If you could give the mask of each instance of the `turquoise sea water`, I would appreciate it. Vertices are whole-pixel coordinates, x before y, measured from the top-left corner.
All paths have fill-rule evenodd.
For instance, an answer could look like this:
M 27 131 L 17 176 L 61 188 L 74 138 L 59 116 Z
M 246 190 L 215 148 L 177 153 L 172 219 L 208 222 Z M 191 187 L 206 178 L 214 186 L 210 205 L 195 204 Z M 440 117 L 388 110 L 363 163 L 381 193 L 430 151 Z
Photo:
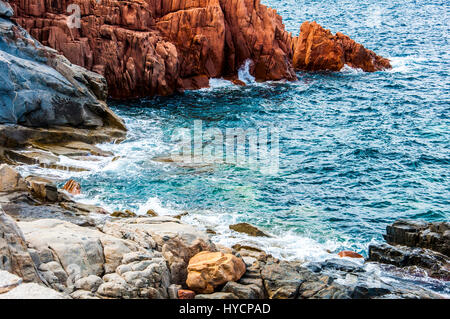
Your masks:
M 445 1 L 338 1 L 265 0 L 261 2 L 276 8 L 283 17 L 287 29 L 297 35 L 302 20 L 314 20 L 334 32 L 341 31 L 378 53 L 392 60 L 393 71 L 366 73 L 348 68 L 338 73 L 298 73 L 299 81 L 292 83 L 254 83 L 244 70 L 240 76 L 250 84 L 245 87 L 236 87 L 221 79 L 211 81 L 212 88 L 170 97 L 110 103 L 114 111 L 125 120 L 129 131 L 129 138 L 122 144 L 101 146 L 121 156 L 117 161 L 100 161 L 93 172 L 72 175 L 82 183 L 84 200 L 101 204 L 112 210 L 127 208 L 144 214 L 150 207 L 162 214 L 190 213 L 183 220 L 218 231 L 216 241 L 228 244 L 244 240 L 253 242 L 278 256 L 289 258 L 319 258 L 327 254 L 327 250 L 352 249 L 364 254 L 370 241 L 380 241 L 387 225 L 400 218 L 422 219 L 430 221 L 450 220 L 450 88 L 449 3 Z M 188 167 L 154 159 L 167 156 L 173 148 L 170 138 L 173 131 L 181 127 L 192 128 L 195 120 L 202 120 L 204 127 L 233 128 L 256 128 L 276 126 L 280 134 L 280 171 L 274 175 L 266 175 L 258 171 L 232 165 L 215 165 Z M 249 222 L 263 228 L 276 237 L 257 241 L 230 232 L 226 226 L 236 222 Z

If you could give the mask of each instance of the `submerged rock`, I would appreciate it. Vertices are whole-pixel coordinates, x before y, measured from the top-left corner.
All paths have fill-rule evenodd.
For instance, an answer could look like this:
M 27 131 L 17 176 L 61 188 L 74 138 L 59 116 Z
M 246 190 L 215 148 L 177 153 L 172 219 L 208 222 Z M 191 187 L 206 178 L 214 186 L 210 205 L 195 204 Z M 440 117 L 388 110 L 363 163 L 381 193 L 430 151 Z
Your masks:
M 186 283 L 189 288 L 199 293 L 213 293 L 216 287 L 231 281 L 237 281 L 243 276 L 246 270 L 245 263 L 239 258 L 233 255 L 220 252 L 201 252 L 193 257 L 189 262 L 188 269 L 188 275 Z

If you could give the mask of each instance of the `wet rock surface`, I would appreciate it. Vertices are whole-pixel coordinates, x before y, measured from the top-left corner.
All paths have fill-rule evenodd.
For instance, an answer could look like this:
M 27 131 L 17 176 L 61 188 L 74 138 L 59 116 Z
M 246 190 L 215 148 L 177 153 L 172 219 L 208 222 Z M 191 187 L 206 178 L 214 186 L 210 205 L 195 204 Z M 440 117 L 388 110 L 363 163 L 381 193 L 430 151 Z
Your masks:
M 386 244 L 381 245 L 373 245 L 369 246 L 369 260 L 379 262 L 381 263 L 394 265 L 398 267 L 412 267 L 417 266 L 424 270 L 428 276 L 446 281 L 450 281 L 450 259 L 446 256 L 428 249 L 418 248 L 413 248 L 398 246 L 393 246 Z

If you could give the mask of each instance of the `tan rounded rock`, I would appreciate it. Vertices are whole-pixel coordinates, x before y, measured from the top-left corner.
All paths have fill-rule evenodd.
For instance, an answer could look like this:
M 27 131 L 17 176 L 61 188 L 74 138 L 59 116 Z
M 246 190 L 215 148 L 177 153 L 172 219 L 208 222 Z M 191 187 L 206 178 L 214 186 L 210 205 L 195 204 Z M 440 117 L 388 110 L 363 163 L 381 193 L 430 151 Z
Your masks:
M 239 258 L 231 254 L 225 254 L 221 252 L 202 252 L 192 257 L 188 266 L 188 275 L 186 283 L 187 283 L 188 287 L 196 292 L 205 294 L 212 293 L 217 286 L 222 285 L 230 281 L 237 281 L 243 276 L 246 271 L 245 263 Z

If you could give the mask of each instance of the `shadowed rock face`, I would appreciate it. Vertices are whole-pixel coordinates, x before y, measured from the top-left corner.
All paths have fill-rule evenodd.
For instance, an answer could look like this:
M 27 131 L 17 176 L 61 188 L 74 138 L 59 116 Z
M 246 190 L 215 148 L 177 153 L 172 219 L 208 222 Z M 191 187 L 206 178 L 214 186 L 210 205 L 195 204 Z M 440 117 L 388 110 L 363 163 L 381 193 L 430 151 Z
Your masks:
M 342 34 L 333 35 L 316 23 L 304 22 L 299 38 L 293 38 L 285 29 L 281 18 L 276 11 L 261 4 L 259 0 L 133 0 L 127 1 L 101 0 L 50 1 L 46 0 L 30 1 L 11 1 L 16 10 L 15 21 L 29 31 L 32 36 L 66 56 L 71 62 L 104 75 L 110 88 L 109 93 L 113 98 L 127 98 L 160 95 L 169 95 L 179 90 L 200 88 L 209 86 L 209 78 L 220 77 L 235 79 L 239 68 L 248 60 L 252 61 L 250 70 L 257 81 L 278 80 L 296 80 L 295 70 L 317 71 L 322 70 L 339 71 L 345 64 L 368 71 L 375 71 L 390 67 L 389 62 Z M 80 7 L 80 28 L 68 28 L 67 21 L 69 14 L 65 11 L 72 2 Z
M 72 64 L 64 57 L 51 48 L 42 45 L 34 39 L 22 28 L 8 19 L 12 12 L 7 9 L 7 2 L 0 1 L 2 7 L 0 14 L 0 124 L 17 124 L 34 127 L 44 127 L 64 125 L 78 127 L 95 128 L 108 126 L 125 129 L 121 120 L 106 106 L 107 86 L 105 79 L 99 75 Z
M 342 69 L 346 63 L 350 67 L 362 69 L 367 72 L 372 72 L 392 68 L 388 60 L 377 55 L 372 51 L 365 48 L 347 36 L 339 32 L 335 35 L 315 22 L 309 22 L 307 21 L 302 24 L 299 37 L 295 38 L 293 42 L 294 53 L 293 58 L 293 64 L 296 70 L 313 71 L 338 71 Z

